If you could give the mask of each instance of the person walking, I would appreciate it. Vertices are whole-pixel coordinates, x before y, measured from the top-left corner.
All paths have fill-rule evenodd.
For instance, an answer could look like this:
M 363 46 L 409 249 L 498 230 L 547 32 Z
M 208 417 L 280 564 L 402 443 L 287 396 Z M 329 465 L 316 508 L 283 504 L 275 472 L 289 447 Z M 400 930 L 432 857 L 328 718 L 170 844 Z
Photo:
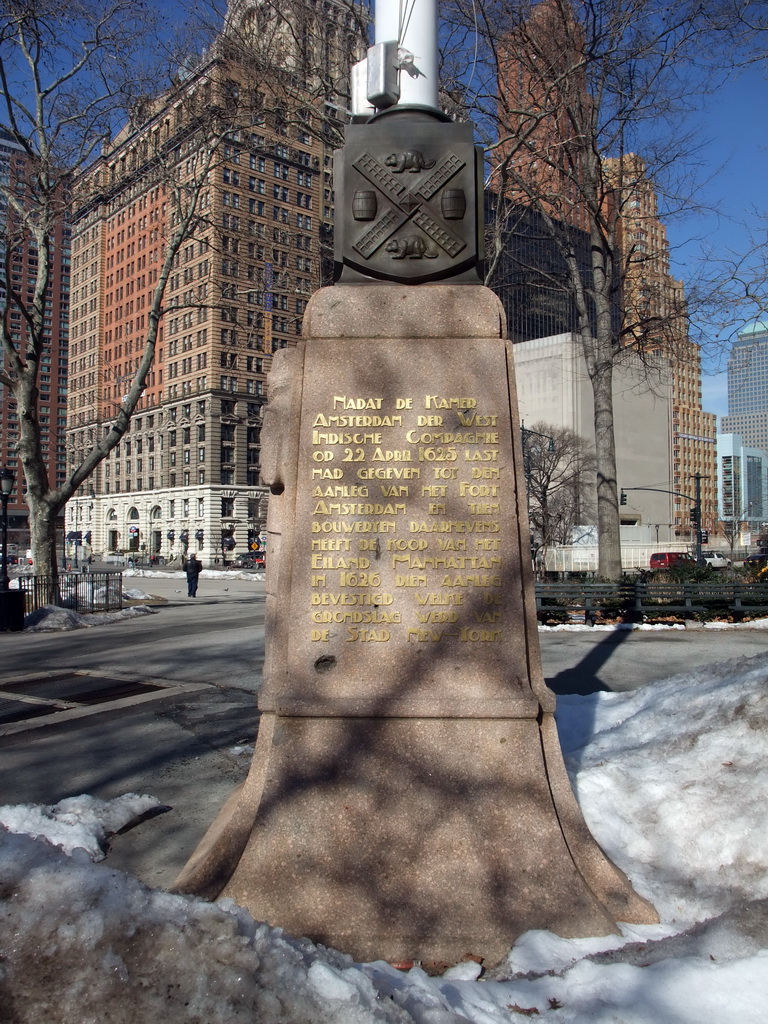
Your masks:
M 198 584 L 198 579 L 203 567 L 201 562 L 197 559 L 196 554 L 190 554 L 184 565 L 184 570 L 186 574 L 188 589 L 188 597 L 196 597 Z

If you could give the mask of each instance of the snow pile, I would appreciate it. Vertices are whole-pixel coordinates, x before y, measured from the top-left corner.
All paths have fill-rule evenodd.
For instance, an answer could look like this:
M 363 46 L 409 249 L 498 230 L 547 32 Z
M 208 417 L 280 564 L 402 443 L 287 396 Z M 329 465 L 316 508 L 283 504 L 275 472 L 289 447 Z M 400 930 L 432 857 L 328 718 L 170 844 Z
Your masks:
M 156 614 L 156 610 L 147 606 L 137 606 L 112 612 L 81 614 L 69 609 L 51 605 L 44 605 L 25 616 L 24 627 L 25 631 L 42 632 L 66 631 L 113 623 L 150 614 Z
M 103 860 L 108 850 L 108 838 L 153 814 L 168 810 L 154 797 L 130 793 L 108 802 L 84 795 L 65 799 L 55 805 L 39 806 L 26 805 L 0 806 L 0 824 L 13 833 L 45 838 L 68 854 L 76 850 L 84 850 L 93 862 Z
M 234 905 L 224 907 L 150 890 L 122 873 L 89 863 L 85 854 L 76 854 L 71 861 L 44 843 L 21 836 L 8 836 L 0 848 L 0 891 L 11 895 L 0 913 L 0 946 L 6 950 L 3 1019 L 16 1024 L 131 1024 L 154 1021 L 193 1024 L 365 1024 L 411 1021 L 387 1000 L 384 1009 L 370 979 L 345 956 L 291 938 L 256 922 Z
M 543 632 L 568 632 L 589 630 L 593 632 L 638 631 L 684 630 L 688 628 L 703 629 L 768 629 L 768 617 L 741 622 L 724 622 L 718 621 L 694 622 L 688 627 L 682 623 L 618 623 L 589 625 L 585 623 L 564 623 L 552 625 L 539 624 L 539 630 Z
M 265 571 L 230 569 L 203 569 L 199 575 L 204 579 L 219 579 L 265 581 Z M 186 574 L 181 570 L 164 570 L 133 568 L 125 568 L 121 570 L 123 577 L 161 578 L 166 579 L 171 578 L 186 579 Z
M 88 862 L 78 850 L 70 861 L 43 841 L 7 835 L 0 842 L 0 946 L 6 950 L 3 983 L 12 1024 L 87 1024 L 161 1020 L 166 1024 L 325 1024 L 507 1024 L 537 1017 L 560 1024 L 763 1024 L 768 1000 L 768 813 L 763 805 L 768 773 L 768 655 L 659 683 L 636 692 L 559 698 L 558 725 L 581 805 L 596 838 L 661 912 L 662 925 L 621 927 L 622 935 L 566 940 L 542 931 L 522 935 L 505 963 L 478 978 L 479 966 L 468 961 L 433 979 L 417 966 L 405 974 L 382 962 L 360 965 L 343 955 L 256 923 L 228 900 L 216 905 L 148 890 L 125 875 Z
M 768 833 L 768 696 L 768 655 L 728 668 L 724 665 L 689 676 L 676 677 L 633 692 L 558 698 L 558 719 L 562 744 L 578 800 L 593 834 L 612 859 L 637 880 L 637 889 L 653 901 L 665 921 L 685 925 L 722 912 L 741 899 L 768 898 L 768 851 L 761 848 Z

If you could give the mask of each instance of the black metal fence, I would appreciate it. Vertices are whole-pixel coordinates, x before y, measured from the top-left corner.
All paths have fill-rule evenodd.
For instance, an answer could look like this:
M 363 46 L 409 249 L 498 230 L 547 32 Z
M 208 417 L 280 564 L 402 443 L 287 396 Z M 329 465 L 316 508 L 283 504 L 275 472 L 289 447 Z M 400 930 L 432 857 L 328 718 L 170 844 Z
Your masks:
M 768 612 L 768 583 L 748 583 L 733 581 L 656 582 L 642 579 L 633 582 L 617 583 L 591 583 L 545 582 L 536 584 L 536 605 L 539 622 L 552 623 L 573 621 L 577 618 L 591 624 L 600 621 L 617 621 L 637 622 L 673 617 L 702 620 L 724 618 L 738 621 L 746 616 Z
M 88 613 L 120 610 L 122 606 L 122 574 L 117 572 L 69 573 L 61 573 L 58 577 L 42 575 L 19 576 L 19 585 L 25 599 L 25 615 L 45 605 L 53 605 L 70 609 L 82 613 Z

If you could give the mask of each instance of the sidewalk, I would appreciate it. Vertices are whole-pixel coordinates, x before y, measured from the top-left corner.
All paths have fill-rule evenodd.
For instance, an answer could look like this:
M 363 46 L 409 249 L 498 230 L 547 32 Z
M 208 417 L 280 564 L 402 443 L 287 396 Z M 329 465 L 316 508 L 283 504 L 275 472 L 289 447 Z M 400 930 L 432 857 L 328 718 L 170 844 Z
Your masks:
M 85 671 L 84 686 L 97 686 L 94 676 L 113 680 L 131 678 L 139 684 L 157 680 L 167 687 L 102 705 L 98 713 L 77 718 L 78 710 L 48 717 L 57 721 L 29 720 L 35 728 L 0 737 L 0 754 L 5 769 L 0 776 L 0 804 L 36 803 L 51 804 L 66 797 L 85 793 L 108 800 L 130 791 L 155 796 L 172 809 L 115 838 L 106 864 L 129 871 L 152 886 L 169 886 L 235 786 L 247 775 L 257 728 L 256 699 L 263 657 L 263 585 L 262 581 L 200 578 L 200 598 L 188 599 L 184 578 L 164 574 L 164 578 L 125 577 L 125 588 L 138 589 L 159 598 L 158 613 L 126 622 L 63 633 L 0 634 L 2 689 L 8 692 L 24 686 L 23 677 Z M 35 700 L 55 688 L 55 682 L 25 688 Z M 0 690 L 0 711 L 11 705 Z

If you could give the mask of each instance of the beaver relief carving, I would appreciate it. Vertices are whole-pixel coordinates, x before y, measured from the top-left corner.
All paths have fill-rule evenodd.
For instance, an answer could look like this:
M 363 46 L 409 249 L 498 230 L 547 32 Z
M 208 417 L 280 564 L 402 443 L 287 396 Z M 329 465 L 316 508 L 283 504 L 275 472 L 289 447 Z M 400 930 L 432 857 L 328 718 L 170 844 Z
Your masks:
M 387 156 L 385 162 L 387 166 L 393 168 L 393 173 L 402 173 L 405 171 L 412 173 L 417 173 L 422 170 L 432 168 L 435 164 L 435 160 L 426 161 L 421 151 L 407 151 L 403 153 L 394 153 Z
M 419 259 L 424 258 L 433 259 L 437 257 L 438 253 L 436 249 L 419 236 L 413 235 L 398 239 L 393 239 L 386 245 L 386 252 L 393 254 L 391 259 L 400 260 L 407 258 L 412 259 Z

